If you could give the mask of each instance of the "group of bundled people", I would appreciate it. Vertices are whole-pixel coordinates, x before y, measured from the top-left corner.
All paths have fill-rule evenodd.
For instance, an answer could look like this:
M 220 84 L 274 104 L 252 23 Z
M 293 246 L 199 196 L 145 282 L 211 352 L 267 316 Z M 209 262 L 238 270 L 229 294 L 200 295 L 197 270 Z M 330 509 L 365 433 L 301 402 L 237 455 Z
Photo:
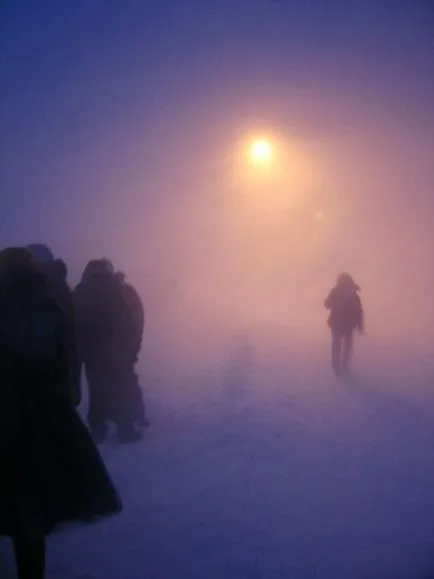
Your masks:
M 0 534 L 12 538 L 19 579 L 43 579 L 45 575 L 46 537 L 64 524 L 76 522 L 88 523 L 121 512 L 122 503 L 95 445 L 106 440 L 109 422 L 115 423 L 119 442 L 133 442 L 142 439 L 142 429 L 148 422 L 135 368 L 141 347 L 145 320 L 142 303 L 135 289 L 127 283 L 124 274 L 116 271 L 110 261 L 103 259 L 90 261 L 84 271 L 80 282 L 72 292 L 67 283 L 67 265 L 43 245 L 36 244 L 26 247 L 10 247 L 0 252 Z M 332 335 L 332 366 L 338 376 L 348 371 L 352 351 L 354 330 L 363 331 L 363 309 L 359 294 L 360 288 L 349 274 L 341 274 L 325 301 L 325 307 L 331 312 L 328 322 Z M 77 411 L 81 398 L 81 376 L 83 366 L 89 387 L 88 431 Z
M 122 503 L 95 444 L 105 439 L 109 420 L 116 424 L 119 442 L 132 442 L 142 438 L 140 428 L 148 424 L 137 376 L 134 369 L 141 346 L 144 322 L 143 308 L 139 296 L 107 260 L 92 260 L 85 269 L 81 281 L 72 292 L 68 286 L 66 263 L 55 258 L 47 246 L 36 244 L 26 247 L 10 247 L 0 251 L 0 534 L 12 538 L 19 579 L 43 579 L 45 575 L 46 536 L 68 523 L 87 523 L 121 512 Z M 89 431 L 80 418 L 77 408 L 81 400 L 81 371 L 84 366 L 89 386 Z

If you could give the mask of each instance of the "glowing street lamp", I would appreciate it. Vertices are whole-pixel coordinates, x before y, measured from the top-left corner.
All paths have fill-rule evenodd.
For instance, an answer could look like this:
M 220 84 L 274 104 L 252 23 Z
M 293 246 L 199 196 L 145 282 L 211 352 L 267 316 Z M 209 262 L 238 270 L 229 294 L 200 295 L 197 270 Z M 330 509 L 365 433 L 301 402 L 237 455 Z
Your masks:
M 272 158 L 273 154 L 273 150 L 271 144 L 268 140 L 264 139 L 258 139 L 253 141 L 250 147 L 249 153 L 250 159 L 254 164 L 265 164 L 269 162 Z

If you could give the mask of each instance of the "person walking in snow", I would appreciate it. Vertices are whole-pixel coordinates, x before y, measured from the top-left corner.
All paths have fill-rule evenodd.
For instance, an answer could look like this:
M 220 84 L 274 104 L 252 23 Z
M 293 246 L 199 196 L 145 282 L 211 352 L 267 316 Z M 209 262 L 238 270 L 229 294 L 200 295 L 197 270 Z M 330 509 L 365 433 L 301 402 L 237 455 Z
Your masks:
M 328 320 L 328 325 L 331 331 L 332 344 L 331 353 L 331 362 L 333 370 L 338 376 L 344 373 L 348 372 L 353 351 L 353 347 L 354 331 L 357 329 L 361 334 L 364 329 L 364 316 L 362 304 L 360 296 L 360 287 L 354 281 L 351 275 L 347 273 L 342 273 L 338 277 L 335 285 L 330 292 L 324 302 L 325 308 L 330 312 Z
M 18 579 L 45 579 L 46 537 L 67 523 L 87 523 L 121 512 L 122 503 L 89 433 L 71 402 L 70 344 L 75 340 L 67 314 L 57 300 L 45 271 L 38 264 L 29 251 L 23 248 L 7 248 L 0 252 L 0 535 L 12 538 L 18 572 Z
M 135 427 L 136 418 L 130 394 L 130 386 L 124 372 L 125 325 L 130 316 L 119 282 L 115 276 L 112 264 L 106 258 L 89 261 L 84 270 L 81 281 L 73 291 L 77 321 L 80 357 L 83 362 L 89 389 L 89 402 L 88 421 L 95 440 L 99 443 L 105 442 L 108 432 L 108 421 L 116 423 L 118 439 L 121 443 L 139 442 L 142 438 L 142 432 Z

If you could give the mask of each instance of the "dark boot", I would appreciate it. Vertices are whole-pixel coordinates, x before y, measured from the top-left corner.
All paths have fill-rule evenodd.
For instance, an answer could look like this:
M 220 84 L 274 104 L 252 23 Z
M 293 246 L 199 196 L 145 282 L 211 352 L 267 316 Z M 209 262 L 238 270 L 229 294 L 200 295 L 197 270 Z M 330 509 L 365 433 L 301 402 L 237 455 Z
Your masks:
M 150 426 L 150 421 L 145 414 L 144 416 L 139 417 L 136 422 L 137 422 L 137 425 L 141 428 L 146 428 Z
M 119 443 L 123 444 L 127 444 L 141 441 L 143 437 L 143 433 L 135 428 L 133 424 L 123 424 L 118 426 L 118 430 L 117 434 Z

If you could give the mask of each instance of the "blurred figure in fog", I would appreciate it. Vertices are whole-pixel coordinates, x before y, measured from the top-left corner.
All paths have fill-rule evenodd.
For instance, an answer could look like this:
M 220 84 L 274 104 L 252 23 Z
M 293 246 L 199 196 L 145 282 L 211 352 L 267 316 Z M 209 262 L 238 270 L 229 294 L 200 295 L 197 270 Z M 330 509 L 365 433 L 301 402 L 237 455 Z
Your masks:
M 146 414 L 142 391 L 139 384 L 138 376 L 135 370 L 135 366 L 138 360 L 142 344 L 145 321 L 145 314 L 141 298 L 138 293 L 132 285 L 126 282 L 126 277 L 124 272 L 116 272 L 115 276 L 120 285 L 123 297 L 127 306 L 124 329 L 124 337 L 120 345 L 119 354 L 119 359 L 123 365 L 123 378 L 122 382 L 123 386 L 126 390 L 125 395 L 130 397 L 131 401 L 132 411 L 136 417 L 136 424 L 141 427 L 146 427 L 150 424 Z M 123 362 L 120 357 L 121 351 L 123 352 Z
M 338 375 L 348 372 L 353 349 L 353 340 L 354 332 L 357 328 L 362 334 L 364 327 L 364 318 L 362 304 L 359 293 L 361 289 L 354 281 L 350 274 L 344 273 L 338 276 L 336 284 L 330 292 L 324 303 L 325 307 L 330 311 L 328 322 L 332 336 L 332 367 L 335 373 Z
M 128 384 L 124 384 L 125 333 L 124 328 L 129 317 L 129 311 L 124 298 L 121 286 L 115 276 L 112 264 L 107 259 L 91 260 L 85 268 L 80 282 L 73 292 L 77 319 L 80 356 L 83 362 L 89 389 L 89 400 L 88 421 L 95 440 L 101 444 L 106 438 L 108 433 L 108 422 L 112 421 L 116 424 L 119 441 L 124 443 L 138 441 L 142 438 L 141 432 L 136 429 L 134 423 L 136 419 L 131 401 Z
M 48 278 L 25 248 L 8 248 L 0 252 L 0 534 L 12 538 L 18 571 L 18 579 L 43 579 L 45 575 L 46 536 L 65 523 L 78 522 L 90 522 L 100 517 L 118 513 L 123 506 L 88 432 L 70 401 L 71 383 L 68 348 L 73 340 L 67 315 L 54 296 Z
M 52 292 L 55 298 L 66 314 L 71 331 L 69 335 L 74 336 L 74 338 L 70 345 L 69 352 L 70 357 L 69 362 L 71 377 L 71 384 L 72 390 L 71 394 L 73 403 L 76 407 L 80 404 L 81 398 L 80 369 L 80 363 L 77 350 L 76 337 L 76 323 L 74 306 L 72 293 L 67 280 L 68 273 L 66 263 L 61 259 L 55 259 L 53 254 L 50 248 L 43 244 L 36 243 L 30 245 L 26 248 L 32 255 L 34 259 L 47 278 Z

